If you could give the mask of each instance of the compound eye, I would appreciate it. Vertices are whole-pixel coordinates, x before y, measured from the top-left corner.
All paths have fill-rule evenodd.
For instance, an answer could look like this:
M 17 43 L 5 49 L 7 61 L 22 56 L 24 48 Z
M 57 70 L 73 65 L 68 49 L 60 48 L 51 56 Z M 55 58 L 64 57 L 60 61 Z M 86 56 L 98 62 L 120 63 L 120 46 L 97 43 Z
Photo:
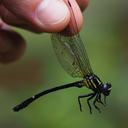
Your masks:
M 103 87 L 105 91 L 107 89 L 108 89 L 107 83 L 106 85 L 105 83 Z

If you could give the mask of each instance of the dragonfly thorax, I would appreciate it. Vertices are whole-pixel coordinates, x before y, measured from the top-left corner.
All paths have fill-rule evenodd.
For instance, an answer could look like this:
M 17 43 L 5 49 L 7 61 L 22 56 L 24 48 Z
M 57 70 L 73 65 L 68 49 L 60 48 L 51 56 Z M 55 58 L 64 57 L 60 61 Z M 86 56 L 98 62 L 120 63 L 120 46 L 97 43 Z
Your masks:
M 88 88 L 93 90 L 94 91 L 100 91 L 102 87 L 103 84 L 102 83 L 98 76 L 97 76 L 94 74 L 88 74 L 84 77 L 86 78 L 84 79 L 86 87 L 88 87 Z
M 84 80 L 85 86 L 97 93 L 102 93 L 106 96 L 108 96 L 110 94 L 111 88 L 111 84 L 109 83 L 103 84 L 99 77 L 97 75 L 93 74 L 87 74 Z

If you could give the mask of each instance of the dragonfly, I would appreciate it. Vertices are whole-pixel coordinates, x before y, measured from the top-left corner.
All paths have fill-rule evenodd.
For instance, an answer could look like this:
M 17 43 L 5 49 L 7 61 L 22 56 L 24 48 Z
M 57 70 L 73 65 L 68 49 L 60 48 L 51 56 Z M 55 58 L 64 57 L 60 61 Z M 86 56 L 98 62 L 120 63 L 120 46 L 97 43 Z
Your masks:
M 51 38 L 54 50 L 59 61 L 65 71 L 71 76 L 75 78 L 77 77 L 83 79 L 72 83 L 70 83 L 63 85 L 54 87 L 41 92 L 29 98 L 17 105 L 13 108 L 13 111 L 17 112 L 25 108 L 29 105 L 34 101 L 43 96 L 56 91 L 68 88 L 75 87 L 80 88 L 85 87 L 91 90 L 92 91 L 91 93 L 78 96 L 78 102 L 80 110 L 81 112 L 82 110 L 82 108 L 81 99 L 86 98 L 87 98 L 87 103 L 89 107 L 90 113 L 92 113 L 92 105 L 100 112 L 101 112 L 100 108 L 98 107 L 97 103 L 104 105 L 106 104 L 106 97 L 110 94 L 112 86 L 110 83 L 103 83 L 98 76 L 94 74 L 92 68 L 91 68 L 88 56 L 86 50 L 82 41 L 79 33 L 73 35 L 71 36 L 65 36 L 64 33 L 59 32 L 61 33 L 56 33 L 52 34 Z M 72 22 L 73 21 L 75 21 L 72 26 L 74 33 L 77 32 L 75 28 L 79 29 L 78 28 L 74 12 L 73 11 L 72 5 L 69 0 L 66 3 L 70 11 L 71 15 L 73 18 Z M 65 31 L 65 32 L 69 32 L 69 28 L 67 27 Z M 89 102 L 92 100 L 93 100 L 92 104 Z

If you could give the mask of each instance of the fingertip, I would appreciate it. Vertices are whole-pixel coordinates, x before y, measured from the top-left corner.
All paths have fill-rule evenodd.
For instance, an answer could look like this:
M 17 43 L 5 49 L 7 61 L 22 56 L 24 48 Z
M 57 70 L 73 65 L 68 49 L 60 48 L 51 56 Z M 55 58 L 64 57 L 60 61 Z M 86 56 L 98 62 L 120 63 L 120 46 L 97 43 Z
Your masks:
M 64 29 L 68 24 L 70 20 L 70 13 L 68 8 L 63 1 L 53 0 L 54 1 L 49 0 L 51 1 L 47 0 L 48 1 L 45 3 L 46 0 L 45 0 L 44 1 L 43 0 L 41 4 L 40 2 L 40 6 L 39 4 L 36 14 L 37 12 L 37 17 L 38 17 L 37 19 L 38 23 L 42 26 L 44 31 L 47 32 L 58 32 Z M 48 2 L 49 1 L 49 4 Z
M 62 34 L 69 36 L 79 33 L 83 25 L 83 16 L 81 11 L 77 3 L 75 2 L 77 1 L 71 0 L 64 0 L 67 5 L 69 9 L 71 17 L 70 15 L 70 21 L 68 25 L 64 30 L 63 32 L 62 30 Z M 70 6 L 69 4 L 70 2 Z

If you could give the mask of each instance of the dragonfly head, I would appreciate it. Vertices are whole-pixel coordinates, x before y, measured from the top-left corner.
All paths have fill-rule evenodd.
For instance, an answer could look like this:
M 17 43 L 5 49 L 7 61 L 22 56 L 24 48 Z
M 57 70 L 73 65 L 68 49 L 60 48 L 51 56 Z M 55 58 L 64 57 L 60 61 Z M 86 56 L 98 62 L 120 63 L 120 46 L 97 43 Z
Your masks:
M 102 89 L 102 93 L 106 96 L 108 96 L 110 94 L 112 85 L 109 83 L 105 83 L 107 84 L 103 84 Z

